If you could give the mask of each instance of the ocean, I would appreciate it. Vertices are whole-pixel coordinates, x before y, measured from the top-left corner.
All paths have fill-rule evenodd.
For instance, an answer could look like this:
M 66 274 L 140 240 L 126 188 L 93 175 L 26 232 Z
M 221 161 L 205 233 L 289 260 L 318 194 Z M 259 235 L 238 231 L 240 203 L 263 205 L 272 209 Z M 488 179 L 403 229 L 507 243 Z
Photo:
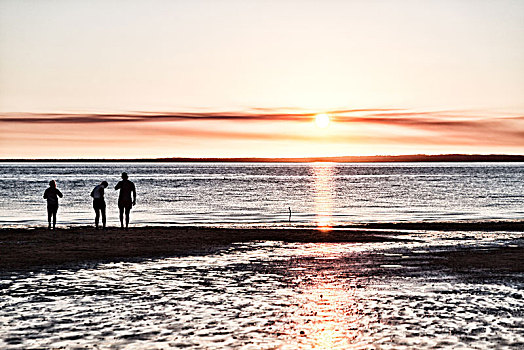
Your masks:
M 106 192 L 108 226 L 118 226 L 117 192 L 113 188 L 120 179 L 121 172 L 126 171 L 137 188 L 137 204 L 132 211 L 131 225 L 175 225 L 238 226 L 247 225 L 276 226 L 286 225 L 331 227 L 354 223 L 375 222 L 391 222 L 505 220 L 522 219 L 524 215 L 524 163 L 196 163 L 0 163 L 0 224 L 4 227 L 30 227 L 46 225 L 46 205 L 42 195 L 53 178 L 64 195 L 58 213 L 58 226 L 89 225 L 95 221 L 90 191 L 103 180 L 110 182 Z

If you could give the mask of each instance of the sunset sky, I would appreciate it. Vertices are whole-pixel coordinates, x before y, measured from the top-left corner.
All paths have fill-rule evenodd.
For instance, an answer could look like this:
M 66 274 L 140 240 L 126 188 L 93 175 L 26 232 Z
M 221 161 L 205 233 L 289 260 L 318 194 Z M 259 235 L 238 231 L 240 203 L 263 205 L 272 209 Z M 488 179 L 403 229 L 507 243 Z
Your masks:
M 0 1 L 0 158 L 134 158 L 157 157 L 281 157 L 437 153 L 497 153 L 524 154 L 524 1 L 333 1 L 225 1 L 71 1 Z M 324 129 L 314 122 L 316 114 L 327 113 L 330 123 Z

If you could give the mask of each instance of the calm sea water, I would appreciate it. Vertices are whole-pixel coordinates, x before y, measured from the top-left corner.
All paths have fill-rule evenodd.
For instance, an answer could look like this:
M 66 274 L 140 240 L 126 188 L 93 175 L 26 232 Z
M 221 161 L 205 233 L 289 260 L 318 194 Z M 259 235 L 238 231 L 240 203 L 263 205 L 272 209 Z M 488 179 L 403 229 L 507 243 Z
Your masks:
M 329 226 L 357 222 L 519 219 L 524 218 L 524 163 L 377 163 L 359 164 L 315 163 L 309 164 L 201 163 L 178 164 L 170 163 L 65 163 L 60 164 L 42 163 L 22 164 L 0 163 L 0 225 L 5 226 L 37 226 L 46 224 L 46 205 L 42 196 L 49 180 L 55 179 L 64 196 L 60 203 L 58 225 L 90 224 L 94 221 L 90 193 L 94 186 L 105 180 L 110 184 L 105 194 L 108 207 L 108 225 L 118 225 L 117 192 L 113 190 L 122 171 L 127 171 L 137 187 L 138 195 L 137 205 L 132 212 L 132 225 L 199 225 L 251 224 L 276 225 L 288 223 L 290 206 L 292 224 Z

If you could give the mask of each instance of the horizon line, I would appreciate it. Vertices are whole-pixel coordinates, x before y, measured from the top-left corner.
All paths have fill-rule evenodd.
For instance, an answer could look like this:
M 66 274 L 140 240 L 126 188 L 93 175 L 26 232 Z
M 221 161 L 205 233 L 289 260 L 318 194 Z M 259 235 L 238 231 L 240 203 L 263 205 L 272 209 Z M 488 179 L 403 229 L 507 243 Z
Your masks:
M 434 155 L 422 154 L 408 154 L 406 155 L 380 155 L 358 156 L 319 156 L 297 157 L 167 157 L 145 158 L 8 158 L 0 159 L 0 162 L 109 162 L 170 162 L 175 163 L 204 162 L 243 162 L 270 163 L 274 162 L 283 163 L 303 163 L 326 162 L 351 163 L 388 162 L 524 162 L 524 154 L 438 154 Z

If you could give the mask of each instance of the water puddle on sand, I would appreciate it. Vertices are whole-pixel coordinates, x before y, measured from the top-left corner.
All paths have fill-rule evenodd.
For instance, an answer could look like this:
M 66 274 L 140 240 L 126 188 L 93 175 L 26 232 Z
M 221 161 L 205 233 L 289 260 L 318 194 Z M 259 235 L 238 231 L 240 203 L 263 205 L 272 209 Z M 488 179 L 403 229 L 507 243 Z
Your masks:
M 446 233 L 412 242 L 315 244 L 264 242 L 236 244 L 218 254 L 92 265 L 60 270 L 4 274 L 0 280 L 0 348 L 24 349 L 37 348 L 85 348 L 166 349 L 170 348 L 311 349 L 487 348 L 518 348 L 524 346 L 523 317 L 524 275 L 515 273 L 503 273 L 484 279 L 467 279 L 420 258 L 432 251 L 450 250 L 454 247 L 480 243 L 472 234 Z M 487 248 L 504 244 L 504 238 L 522 244 L 509 235 L 485 236 L 482 241 Z

